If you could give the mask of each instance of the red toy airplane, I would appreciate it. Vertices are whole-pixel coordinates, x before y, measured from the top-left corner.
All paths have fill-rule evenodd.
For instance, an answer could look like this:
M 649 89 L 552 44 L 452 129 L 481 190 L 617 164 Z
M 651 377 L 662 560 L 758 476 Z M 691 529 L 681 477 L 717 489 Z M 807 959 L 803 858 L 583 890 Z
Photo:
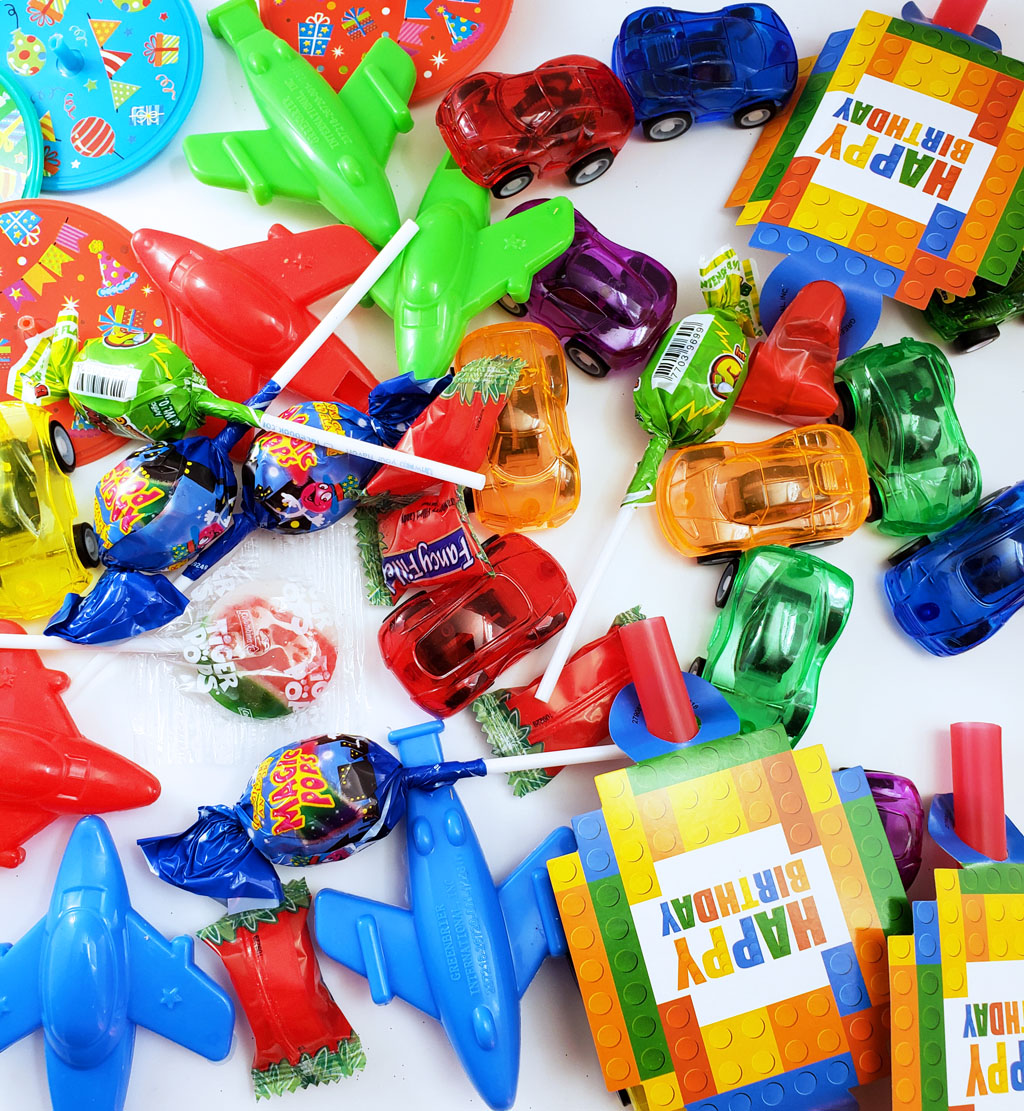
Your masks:
M 26 858 L 22 843 L 64 814 L 81 815 L 146 806 L 156 800 L 160 793 L 159 780 L 133 762 L 84 738 L 78 731 L 60 696 L 70 681 L 64 673 L 45 668 L 36 651 L 0 649 L 0 790 L 0 867 L 14 868 Z M 11 621 L 0 621 L 0 632 L 22 634 L 22 628 Z
M 272 226 L 266 240 L 220 251 L 178 235 L 142 228 L 132 236 L 132 247 L 139 261 L 177 313 L 181 326 L 180 344 L 217 393 L 240 401 L 251 396 L 266 382 L 319 321 L 306 306 L 350 284 L 375 257 L 375 249 L 350 226 L 334 225 L 294 234 L 279 224 Z M 312 356 L 291 387 L 312 399 L 341 401 L 365 411 L 368 393 L 377 380 L 339 338 L 333 336 Z

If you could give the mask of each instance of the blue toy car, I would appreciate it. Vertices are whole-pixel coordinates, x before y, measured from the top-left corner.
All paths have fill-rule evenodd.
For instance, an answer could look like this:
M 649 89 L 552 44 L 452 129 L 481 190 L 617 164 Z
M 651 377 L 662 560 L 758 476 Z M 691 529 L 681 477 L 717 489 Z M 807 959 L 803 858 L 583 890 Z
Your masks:
M 785 104 L 794 90 L 798 74 L 797 53 L 790 33 L 778 15 L 764 3 L 733 4 L 715 12 L 691 13 L 664 7 L 647 7 L 626 16 L 613 47 L 612 67 L 627 88 L 646 138 L 662 142 L 684 134 L 696 119 L 716 120 L 731 116 L 740 128 L 764 126 Z
M 959 654 L 989 638 L 1024 604 L 1024 481 L 989 496 L 970 514 L 932 539 L 922 538 L 896 552 L 890 559 L 892 566 L 885 576 L 884 587 L 896 619 L 903 630 L 932 654 L 945 656 Z

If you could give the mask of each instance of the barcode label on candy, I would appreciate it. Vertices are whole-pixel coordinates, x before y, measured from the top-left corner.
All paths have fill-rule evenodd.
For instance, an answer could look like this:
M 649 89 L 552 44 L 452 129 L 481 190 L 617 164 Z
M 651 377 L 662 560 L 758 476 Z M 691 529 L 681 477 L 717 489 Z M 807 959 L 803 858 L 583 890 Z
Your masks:
M 136 396 L 142 368 L 129 366 L 119 367 L 86 359 L 76 361 L 71 373 L 68 387 L 70 394 L 103 399 L 120 401 L 132 399 Z
M 682 378 L 714 319 L 713 314 L 695 314 L 685 318 L 677 325 L 668 343 L 652 373 L 651 382 L 654 388 L 670 391 L 674 390 Z

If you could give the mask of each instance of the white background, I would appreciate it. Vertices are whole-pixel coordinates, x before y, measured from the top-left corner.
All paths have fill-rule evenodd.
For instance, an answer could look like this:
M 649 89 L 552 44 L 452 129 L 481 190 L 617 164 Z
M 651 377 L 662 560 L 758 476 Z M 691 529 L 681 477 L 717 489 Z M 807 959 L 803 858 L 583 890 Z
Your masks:
M 948 722 L 969 718 L 1000 722 L 1004 728 L 1008 811 L 1024 821 L 1017 786 L 1024 768 L 1020 736 L 1022 617 L 992 639 L 957 659 L 933 659 L 894 627 L 880 589 L 885 556 L 902 543 L 869 527 L 824 554 L 852 575 L 857 587 L 851 619 L 823 672 L 818 708 L 804 743 L 823 742 L 835 766 L 859 763 L 909 774 L 926 796 L 949 787 Z M 570 193 L 586 216 L 613 239 L 649 252 L 671 267 L 680 282 L 679 316 L 702 308 L 695 275 L 698 258 L 728 241 L 741 248 L 746 238 L 721 207 L 757 136 L 723 124 L 708 124 L 668 145 L 632 140 L 605 178 Z M 357 1079 L 284 1097 L 281 1106 L 309 1111 L 355 1105 L 387 1111 L 482 1108 L 438 1025 L 400 1001 L 376 1008 L 362 979 L 324 959 L 325 980 L 363 1040 L 369 1065 Z M 177 137 L 154 163 L 118 185 L 73 197 L 130 227 L 155 226 L 224 247 L 260 238 L 274 220 L 297 230 L 328 222 L 320 209 L 280 201 L 260 211 L 246 195 L 205 188 L 190 177 Z M 581 507 L 571 522 L 542 539 L 579 587 L 644 446 L 645 438 L 633 418 L 630 374 L 594 381 L 571 369 L 570 423 L 584 478 Z M 563 962 L 548 962 L 524 998 L 519 1111 L 616 1108 L 618 1098 L 605 1092 L 578 993 Z M 637 515 L 584 629 L 588 639 L 603 632 L 614 614 L 636 604 L 667 617 L 682 664 L 704 650 L 714 619 L 715 570 L 696 566 L 666 545 L 652 512 Z M 134 843 L 136 837 L 182 829 L 192 821 L 196 804 L 237 799 L 252 767 L 155 767 L 163 783 L 163 797 L 147 811 L 109 816 L 137 909 L 165 934 L 190 933 L 219 916 L 217 903 L 169 888 L 150 876 Z M 974 356 L 955 357 L 958 411 L 982 467 L 986 492 L 1024 478 L 1020 457 L 1023 325 L 1010 323 L 1001 342 Z M 230 1059 L 216 1066 L 140 1029 L 127 1105 L 137 1111 L 240 1111 L 251 1107 L 251 1037 L 242 1018 Z M 589 772 L 576 768 L 524 800 L 513 799 L 501 780 L 468 782 L 459 790 L 496 876 L 500 879 L 554 826 L 598 805 Z M 630 0 L 517 0 L 508 29 L 489 61 L 489 67 L 513 73 L 570 51 L 606 58 Z M 0 877 L 0 936 L 15 940 L 44 913 L 71 821 L 61 821 L 29 842 L 27 862 Z M 234 56 L 203 28 L 207 54 L 203 85 L 185 132 L 261 126 Z M 81 729 L 88 737 L 131 755 L 140 739 L 132 736 L 133 668 L 123 659 L 69 702 Z M 306 872 L 311 889 L 332 886 L 392 902 L 404 899 L 404 830 L 359 856 Z M 364 731 L 383 742 L 389 729 L 413 724 L 423 717 L 380 663 L 371 639 L 380 615 L 361 616 L 368 642 L 363 680 L 368 712 L 337 727 Z M 397 140 L 390 173 L 403 213 L 410 214 L 443 149 L 429 103 L 415 108 L 416 131 Z M 0 1108 L 27 1111 L 48 1108 L 42 1037 L 37 1033 L 0 1056 Z M 853 26 L 862 10 L 851 0 L 775 0 L 802 56 L 815 53 L 830 31 Z M 389 321 L 364 309 L 343 333 L 382 378 L 395 372 Z M 1016 0 L 991 0 L 986 21 L 1002 35 L 1010 53 L 1024 53 L 1024 17 Z M 466 712 L 447 724 L 446 751 L 452 757 L 480 756 L 485 746 L 474 720 Z M 919 313 L 889 304 L 876 339 L 887 342 L 927 332 Z M 774 422 L 736 413 L 723 431 L 734 440 L 759 440 L 784 430 Z M 505 675 L 506 685 L 527 681 L 541 670 L 551 649 L 546 647 Z M 85 469 L 76 479 L 85 516 L 101 465 Z M 887 1082 L 862 1095 L 862 1106 L 877 1110 L 891 1106 Z M 200 945 L 197 962 L 224 982 L 218 959 Z M 74 673 L 83 659 L 66 652 L 49 661 Z M 551 195 L 563 185 L 556 180 L 533 187 L 529 196 Z M 923 898 L 934 894 L 927 870 L 913 891 Z M 762 254 L 758 260 L 764 275 L 778 259 Z M 477 322 L 509 318 L 494 310 Z M 495 204 L 497 217 L 513 205 Z

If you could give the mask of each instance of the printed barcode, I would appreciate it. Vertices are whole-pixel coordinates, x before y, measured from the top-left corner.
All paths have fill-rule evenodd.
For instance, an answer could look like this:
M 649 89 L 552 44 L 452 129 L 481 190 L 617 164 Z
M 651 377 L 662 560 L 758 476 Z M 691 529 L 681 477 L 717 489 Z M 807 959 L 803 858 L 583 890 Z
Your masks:
M 136 395 L 141 369 L 132 367 L 116 367 L 84 361 L 75 366 L 69 382 L 69 392 L 76 395 L 112 400 L 126 400 L 132 398 Z
M 679 323 L 669 343 L 662 354 L 652 374 L 652 384 L 655 388 L 673 389 L 678 382 L 681 374 L 685 369 L 707 330 L 707 316 L 700 315 L 686 318 Z

